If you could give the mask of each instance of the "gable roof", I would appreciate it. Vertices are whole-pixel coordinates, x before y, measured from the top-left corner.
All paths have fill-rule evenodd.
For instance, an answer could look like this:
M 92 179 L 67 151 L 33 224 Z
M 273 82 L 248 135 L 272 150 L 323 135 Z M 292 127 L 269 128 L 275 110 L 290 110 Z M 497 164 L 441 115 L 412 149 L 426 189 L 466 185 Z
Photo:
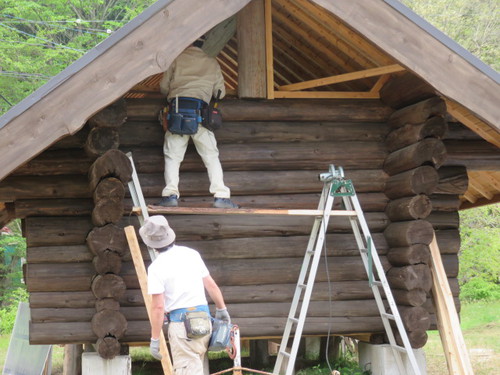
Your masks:
M 490 142 L 500 148 L 499 74 L 476 58 L 396 0 L 372 0 L 367 7 L 367 0 L 272 0 L 275 48 L 275 86 L 360 70 L 399 64 L 427 82 L 446 98 L 451 114 L 472 128 Z M 250 0 L 206 0 L 201 8 L 196 0 L 160 0 L 13 108 L 0 118 L 0 147 L 3 157 L 0 173 L 0 180 L 61 138 L 78 131 L 93 114 L 130 91 L 136 83 L 157 77 L 190 42 L 242 9 Z M 237 84 L 236 42 L 234 37 L 219 56 L 229 86 Z M 377 78 L 367 78 L 337 85 L 342 90 L 365 90 L 377 82 Z M 305 57 L 300 48 L 308 49 Z

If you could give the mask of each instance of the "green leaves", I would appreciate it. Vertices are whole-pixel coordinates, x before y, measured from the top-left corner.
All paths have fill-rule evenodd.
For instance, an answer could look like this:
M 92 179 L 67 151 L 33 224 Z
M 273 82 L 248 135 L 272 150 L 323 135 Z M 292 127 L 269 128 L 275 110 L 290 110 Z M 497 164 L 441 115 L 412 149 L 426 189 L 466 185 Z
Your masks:
M 0 115 L 6 112 L 10 107 L 23 99 L 107 37 L 149 6 L 154 0 L 4 0 L 0 5 L 0 94 L 7 99 L 0 98 Z

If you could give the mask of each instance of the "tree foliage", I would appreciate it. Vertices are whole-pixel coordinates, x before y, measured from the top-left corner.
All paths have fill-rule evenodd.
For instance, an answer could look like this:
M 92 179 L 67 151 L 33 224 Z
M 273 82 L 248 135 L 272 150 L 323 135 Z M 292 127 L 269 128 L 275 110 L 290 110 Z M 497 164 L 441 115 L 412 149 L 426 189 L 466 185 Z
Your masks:
M 491 299 L 500 299 L 500 204 L 496 204 L 469 210 L 461 211 L 460 215 L 461 221 L 461 236 L 462 242 L 459 256 L 460 260 L 459 281 L 461 288 L 461 297 L 466 300 Z
M 400 0 L 406 5 L 466 49 L 498 71 L 500 67 L 500 51 L 498 47 L 500 44 L 500 5 L 499 0 Z
M 27 96 L 103 40 L 150 5 L 155 0 L 3 0 L 0 5 L 0 114 L 6 112 L 9 108 Z

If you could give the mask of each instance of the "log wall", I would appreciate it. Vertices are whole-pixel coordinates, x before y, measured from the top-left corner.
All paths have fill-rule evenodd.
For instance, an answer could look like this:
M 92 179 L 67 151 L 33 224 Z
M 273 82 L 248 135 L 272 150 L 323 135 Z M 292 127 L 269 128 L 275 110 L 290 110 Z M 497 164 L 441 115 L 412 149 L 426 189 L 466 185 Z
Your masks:
M 322 187 L 317 176 L 332 164 L 343 166 L 347 177 L 352 179 L 385 268 L 403 268 L 407 258 L 419 263 L 426 259 L 426 248 L 416 238 L 425 236 L 426 226 L 421 224 L 431 202 L 436 201 L 452 213 L 455 202 L 427 191 L 425 187 L 441 186 L 442 191 L 448 191 L 454 180 L 453 173 L 440 175 L 427 164 L 442 161 L 443 152 L 425 144 L 423 149 L 432 151 L 422 166 L 390 176 L 383 168 L 390 154 L 384 141 L 393 124 L 387 124 L 392 110 L 376 101 L 332 100 L 299 100 L 252 101 L 225 100 L 220 107 L 224 117 L 224 127 L 216 133 L 227 185 L 231 188 L 233 200 L 245 207 L 278 208 L 316 208 Z M 92 327 L 92 321 L 106 322 L 109 313 L 97 314 L 102 310 L 119 311 L 125 320 L 114 318 L 128 327 L 122 332 L 114 332 L 122 343 L 149 341 L 149 325 L 132 262 L 128 253 L 118 251 L 120 260 L 119 275 L 125 287 L 120 293 L 113 289 L 115 303 L 101 303 L 102 294 L 96 293 L 96 276 L 99 272 L 93 254 L 86 245 L 89 232 L 110 224 L 105 220 L 96 222 L 94 198 L 100 179 L 89 173 L 97 151 L 115 147 L 124 152 L 132 151 L 146 201 L 150 204 L 158 203 L 163 185 L 162 131 L 157 121 L 159 100 L 127 100 L 127 121 L 110 132 L 111 142 L 95 142 L 101 137 L 91 137 L 107 118 L 88 124 L 79 133 L 60 141 L 0 183 L 0 200 L 14 201 L 16 216 L 24 218 L 24 233 L 28 242 L 26 277 L 32 311 L 30 341 L 35 344 L 48 344 L 96 342 L 102 332 Z M 281 336 L 312 224 L 312 218 L 296 217 L 197 215 L 172 215 L 167 218 L 177 234 L 178 242 L 198 249 L 215 279 L 222 288 L 233 320 L 240 325 L 243 337 Z M 332 218 L 326 240 L 328 261 L 321 263 L 304 334 L 327 334 L 329 326 L 330 298 L 333 302 L 332 333 L 379 333 L 383 329 L 348 220 L 344 218 Z M 181 206 L 210 207 L 213 199 L 208 192 L 208 178 L 202 162 L 191 144 L 181 168 Z M 453 226 L 456 219 L 435 216 L 435 223 L 440 226 L 439 241 L 446 241 L 444 256 L 450 280 L 456 280 L 457 231 Z M 402 237 L 387 236 L 390 220 L 405 220 L 411 216 L 417 223 Z M 132 224 L 138 228 L 137 218 L 129 216 L 131 205 L 129 193 L 125 191 L 123 217 L 110 223 L 120 228 Z M 421 292 L 401 293 L 397 298 L 405 304 L 414 304 L 425 298 Z M 117 258 L 111 255 L 100 264 L 115 269 Z M 393 195 L 384 193 L 391 182 L 395 187 Z M 109 175 L 105 178 L 118 177 L 112 167 L 108 166 Z M 100 285 L 114 285 L 112 280 L 99 280 Z M 117 184 L 108 181 L 113 191 L 119 190 Z M 398 189 L 412 193 L 398 196 Z

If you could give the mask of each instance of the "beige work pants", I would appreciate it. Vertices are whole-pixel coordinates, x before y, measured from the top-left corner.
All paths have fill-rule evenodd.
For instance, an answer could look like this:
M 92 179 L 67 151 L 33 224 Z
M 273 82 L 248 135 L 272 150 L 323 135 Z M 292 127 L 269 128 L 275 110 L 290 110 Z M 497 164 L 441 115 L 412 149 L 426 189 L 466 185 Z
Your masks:
M 169 341 L 172 355 L 174 374 L 177 375 L 209 375 L 209 371 L 207 351 L 210 337 L 210 334 L 200 339 L 191 339 L 187 338 L 185 327 L 183 322 L 169 322 L 168 333 Z
M 210 183 L 210 193 L 219 198 L 230 198 L 230 189 L 225 186 L 223 179 L 223 172 L 221 164 L 219 160 L 219 151 L 217 147 L 217 143 L 213 132 L 200 125 L 196 134 L 190 136 L 173 134 L 167 130 L 164 141 L 165 179 L 166 185 L 162 192 L 162 196 L 176 195 L 180 197 L 178 185 L 179 185 L 179 169 L 182 161 L 183 161 L 190 137 L 192 138 L 198 153 L 201 157 L 207 170 Z

